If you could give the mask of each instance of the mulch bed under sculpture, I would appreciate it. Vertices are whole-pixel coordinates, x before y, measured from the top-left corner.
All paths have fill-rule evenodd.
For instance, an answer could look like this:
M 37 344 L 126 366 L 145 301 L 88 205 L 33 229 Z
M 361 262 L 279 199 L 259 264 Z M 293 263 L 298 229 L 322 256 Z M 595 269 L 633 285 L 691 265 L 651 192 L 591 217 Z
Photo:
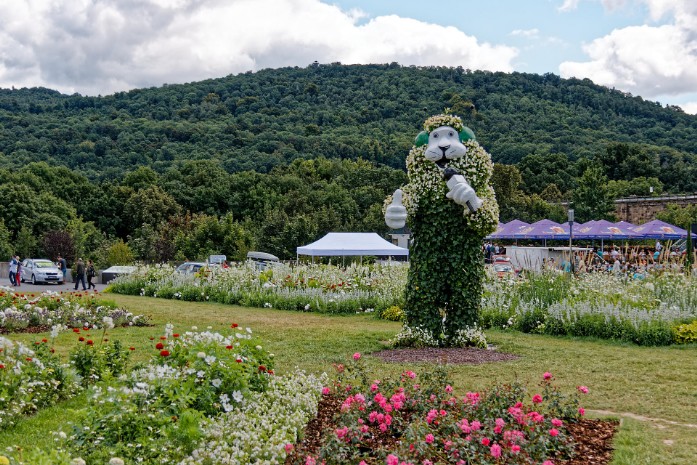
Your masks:
M 567 423 L 567 428 L 575 443 L 575 453 L 572 459 L 562 462 L 554 462 L 560 465 L 608 465 L 612 457 L 612 440 L 619 424 L 617 420 L 583 419 L 576 423 Z M 385 350 L 371 354 L 387 362 L 409 363 L 422 362 L 453 364 L 476 364 L 514 360 L 517 356 L 488 349 L 463 348 L 459 349 L 445 349 L 433 348 L 413 349 L 405 349 Z M 322 434 L 326 429 L 334 430 L 334 417 L 340 410 L 342 400 L 335 396 L 325 396 L 320 400 L 317 416 L 309 422 L 303 434 L 303 439 L 286 459 L 286 465 L 302 462 L 301 458 L 311 454 L 317 456 L 321 443 Z M 374 447 L 387 447 L 399 441 L 395 438 L 383 438 Z

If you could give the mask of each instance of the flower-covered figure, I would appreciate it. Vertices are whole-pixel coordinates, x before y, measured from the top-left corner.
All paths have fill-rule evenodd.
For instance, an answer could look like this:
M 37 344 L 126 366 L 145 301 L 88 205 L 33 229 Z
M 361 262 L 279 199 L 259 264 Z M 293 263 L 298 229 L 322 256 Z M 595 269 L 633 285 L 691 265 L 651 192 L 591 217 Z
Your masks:
M 408 216 L 413 238 L 405 304 L 406 328 L 426 330 L 442 345 L 460 345 L 461 334 L 477 323 L 481 296 L 484 264 L 481 246 L 484 237 L 495 230 L 498 222 L 498 206 L 490 183 L 493 167 L 489 154 L 478 144 L 472 131 L 455 115 L 443 114 L 428 118 L 407 158 L 408 184 L 388 198 L 385 216 L 387 225 L 394 229 L 404 227 Z

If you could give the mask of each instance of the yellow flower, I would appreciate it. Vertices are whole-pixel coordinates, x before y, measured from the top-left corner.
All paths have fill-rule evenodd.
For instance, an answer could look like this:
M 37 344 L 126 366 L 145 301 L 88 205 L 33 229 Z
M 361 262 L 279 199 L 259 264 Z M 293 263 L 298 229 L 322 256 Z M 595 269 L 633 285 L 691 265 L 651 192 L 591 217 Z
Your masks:
M 10 465 L 10 463 L 9 459 L 5 456 L 0 456 L 0 465 Z

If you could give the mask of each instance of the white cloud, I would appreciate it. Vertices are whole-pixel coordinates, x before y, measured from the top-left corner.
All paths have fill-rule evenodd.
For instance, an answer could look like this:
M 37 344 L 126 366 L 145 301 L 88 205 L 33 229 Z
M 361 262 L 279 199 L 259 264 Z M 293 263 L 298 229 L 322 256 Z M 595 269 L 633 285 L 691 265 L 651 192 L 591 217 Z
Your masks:
M 49 3 L 37 0 L 26 2 L 1 2 L 0 14 L 0 87 L 45 86 L 63 91 L 95 95 L 134 88 L 198 80 L 264 68 L 294 65 L 305 66 L 312 62 L 373 63 L 398 62 L 402 64 L 463 66 L 468 68 L 513 71 L 512 61 L 517 54 L 516 48 L 481 43 L 457 29 L 391 15 L 367 20 L 360 10 L 343 11 L 336 6 L 316 0 L 55 0 Z
M 515 36 L 520 36 L 528 38 L 535 38 L 539 36 L 539 29 L 535 28 L 531 28 L 533 29 L 519 29 L 513 30 L 510 34 L 510 35 Z
M 697 102 L 688 102 L 680 105 L 683 110 L 687 113 L 692 114 L 697 114 Z
M 672 15 L 674 20 L 671 24 L 656 26 L 647 25 L 626 27 L 618 29 L 585 45 L 583 49 L 590 59 L 585 62 L 563 62 L 559 67 L 562 77 L 587 77 L 597 83 L 617 88 L 650 98 L 660 95 L 677 95 L 694 91 L 697 85 L 697 3 L 690 0 L 643 0 L 647 5 L 653 19 L 657 19 L 667 14 Z

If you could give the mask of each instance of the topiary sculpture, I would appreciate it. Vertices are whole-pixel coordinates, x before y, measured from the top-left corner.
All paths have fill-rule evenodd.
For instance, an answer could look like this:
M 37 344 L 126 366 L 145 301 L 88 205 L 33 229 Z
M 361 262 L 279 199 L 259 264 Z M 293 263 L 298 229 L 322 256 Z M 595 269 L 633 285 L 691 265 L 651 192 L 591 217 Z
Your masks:
M 489 183 L 493 168 L 489 154 L 478 144 L 472 131 L 455 115 L 444 114 L 431 117 L 424 122 L 424 132 L 419 133 L 407 159 L 409 183 L 386 200 L 385 218 L 387 225 L 394 229 L 405 226 L 408 217 L 413 236 L 405 304 L 405 325 L 403 333 L 420 334 L 442 346 L 454 346 L 465 345 L 477 322 L 482 290 L 483 268 L 482 239 L 495 230 L 498 222 L 498 207 L 493 190 Z

